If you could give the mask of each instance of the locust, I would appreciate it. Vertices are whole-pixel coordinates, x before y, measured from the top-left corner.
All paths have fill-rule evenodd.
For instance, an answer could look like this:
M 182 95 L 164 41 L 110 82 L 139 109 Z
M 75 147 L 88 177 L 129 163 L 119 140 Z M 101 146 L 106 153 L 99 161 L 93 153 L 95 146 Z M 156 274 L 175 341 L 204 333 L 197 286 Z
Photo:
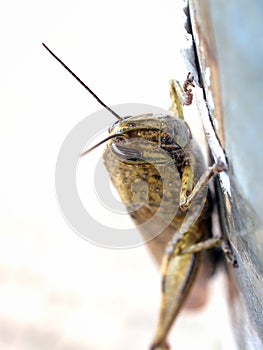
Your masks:
M 211 166 L 206 168 L 203 156 L 197 143 L 192 136 L 190 128 L 184 119 L 183 106 L 192 104 L 194 81 L 193 76 L 189 73 L 182 87 L 178 81 L 171 80 L 169 86 L 171 101 L 170 114 L 157 114 L 151 113 L 121 117 L 99 99 L 97 95 L 64 64 L 45 44 L 42 45 L 96 98 L 99 103 L 118 119 L 109 129 L 109 136 L 96 145 L 85 151 L 80 156 L 84 156 L 103 143 L 107 143 L 103 153 L 103 160 L 112 182 L 117 190 L 122 201 L 127 208 L 135 224 L 143 236 L 148 247 L 157 261 L 161 262 L 161 299 L 158 323 L 149 350 L 165 350 L 170 349 L 167 339 L 172 326 L 194 282 L 200 264 L 202 252 L 219 244 L 229 258 L 233 260 L 230 249 L 221 236 L 213 236 L 210 231 L 211 207 L 208 197 L 208 182 L 214 175 L 227 170 L 226 164 L 219 159 Z

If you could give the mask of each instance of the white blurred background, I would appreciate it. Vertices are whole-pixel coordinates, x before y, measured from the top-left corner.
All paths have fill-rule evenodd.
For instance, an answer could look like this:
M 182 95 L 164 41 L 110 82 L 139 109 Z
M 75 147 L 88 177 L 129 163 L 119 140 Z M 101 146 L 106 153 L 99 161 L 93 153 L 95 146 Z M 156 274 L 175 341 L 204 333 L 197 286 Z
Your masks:
M 1 121 L 0 134 L 1 169 L 0 178 L 1 213 L 0 252 L 0 349 L 15 350 L 92 350 L 147 349 L 156 323 L 159 300 L 159 272 L 145 247 L 122 251 L 104 249 L 90 244 L 75 234 L 64 220 L 57 205 L 54 184 L 56 158 L 63 140 L 78 121 L 101 107 L 41 46 L 42 40 L 48 45 L 109 105 L 131 102 L 151 104 L 165 108 L 169 108 L 168 80 L 172 78 L 185 79 L 185 69 L 180 62 L 179 50 L 180 46 L 181 26 L 177 18 L 180 1 L 97 1 L 54 1 L 48 0 L 40 2 L 14 0 L 3 4 L 0 16 L 1 49 L 0 108 Z M 210 307 L 197 313 L 184 313 L 179 318 L 174 329 L 173 341 L 176 349 L 194 349 L 210 350 L 229 349 L 225 316 L 224 294 L 217 287 L 221 288 L 224 277 L 220 276 L 211 286 Z

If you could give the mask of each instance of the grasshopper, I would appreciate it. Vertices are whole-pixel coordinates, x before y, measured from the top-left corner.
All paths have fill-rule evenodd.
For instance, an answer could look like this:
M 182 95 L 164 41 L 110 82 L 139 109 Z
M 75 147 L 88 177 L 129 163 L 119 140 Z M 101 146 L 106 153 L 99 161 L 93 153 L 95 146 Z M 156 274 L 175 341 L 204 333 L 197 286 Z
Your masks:
M 190 290 L 196 275 L 200 262 L 202 251 L 220 244 L 227 255 L 231 258 L 231 251 L 221 237 L 213 237 L 209 236 L 211 208 L 209 204 L 207 187 L 209 181 L 214 175 L 226 170 L 226 166 L 220 159 L 206 170 L 201 152 L 191 133 L 189 126 L 184 120 L 183 105 L 188 105 L 192 103 L 193 95 L 191 87 L 194 87 L 193 76 L 189 73 L 183 87 L 176 81 L 170 81 L 170 93 L 172 104 L 170 114 L 145 114 L 126 117 L 121 117 L 101 101 L 86 84 L 81 81 L 44 43 L 46 49 L 110 112 L 118 119 L 109 129 L 109 136 L 98 144 L 82 153 L 82 157 L 104 142 L 108 143 L 103 153 L 104 163 L 112 182 L 119 194 L 121 199 L 128 209 L 133 220 L 138 227 L 157 262 L 162 260 L 161 303 L 157 328 L 150 347 L 151 350 L 166 350 L 170 348 L 167 342 L 167 336 Z M 142 183 L 148 185 L 148 193 L 142 188 Z

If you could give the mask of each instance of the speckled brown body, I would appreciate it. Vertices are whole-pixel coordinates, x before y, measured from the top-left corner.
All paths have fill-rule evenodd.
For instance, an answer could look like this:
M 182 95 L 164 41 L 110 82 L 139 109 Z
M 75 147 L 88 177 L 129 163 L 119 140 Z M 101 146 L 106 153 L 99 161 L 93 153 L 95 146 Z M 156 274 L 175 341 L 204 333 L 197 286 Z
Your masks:
M 202 155 L 198 147 L 192 138 L 190 131 L 186 123 L 173 116 L 157 115 L 150 114 L 130 117 L 122 122 L 118 122 L 111 130 L 111 134 L 128 131 L 127 136 L 122 142 L 110 140 L 103 154 L 104 163 L 110 175 L 112 183 L 116 188 L 123 203 L 128 207 L 129 211 L 136 210 L 130 213 L 137 227 L 142 229 L 142 233 L 156 259 L 160 262 L 164 254 L 164 248 L 175 233 L 179 230 L 186 218 L 189 226 L 194 233 L 181 238 L 182 248 L 198 241 L 204 236 L 204 229 L 207 225 L 208 215 L 208 208 L 203 192 L 188 211 L 182 211 L 179 207 L 180 192 L 182 185 L 181 177 L 185 165 L 191 161 L 194 166 L 194 184 L 198 181 L 205 169 Z M 129 151 L 132 147 L 138 150 L 142 150 L 141 160 L 137 159 L 130 160 L 121 158 L 112 148 L 113 144 L 122 148 L 123 153 L 125 145 Z M 155 215 L 158 210 L 156 217 L 151 224 L 157 227 L 147 227 L 148 230 L 152 229 L 153 233 L 140 226 Z M 161 140 L 168 135 L 173 137 L 170 143 L 162 146 Z M 168 223 L 163 231 L 156 235 L 158 228 L 163 222 Z M 177 130 L 183 131 L 183 135 L 176 135 Z M 177 149 L 171 147 L 174 142 Z M 183 148 L 178 148 L 179 142 Z M 148 240 L 155 237 L 153 241 Z
M 207 231 L 210 227 L 209 207 L 207 199 L 207 186 L 197 197 L 188 210 L 184 211 L 179 208 L 180 194 L 183 186 L 182 179 L 185 168 L 191 164 L 193 171 L 193 185 L 199 180 L 205 169 L 203 159 L 199 149 L 192 138 L 189 127 L 183 120 L 173 116 L 148 114 L 130 117 L 114 124 L 110 130 L 110 134 L 123 135 L 109 141 L 103 155 L 104 162 L 113 184 L 116 188 L 123 202 L 131 213 L 132 218 L 146 241 L 151 252 L 159 262 L 163 260 L 163 274 L 162 293 L 164 300 L 161 312 L 158 329 L 152 349 L 166 349 L 165 337 L 191 286 L 198 266 L 199 253 L 179 255 L 184 249 L 197 243 L 206 238 Z M 173 252 L 173 259 L 169 254 L 169 250 Z

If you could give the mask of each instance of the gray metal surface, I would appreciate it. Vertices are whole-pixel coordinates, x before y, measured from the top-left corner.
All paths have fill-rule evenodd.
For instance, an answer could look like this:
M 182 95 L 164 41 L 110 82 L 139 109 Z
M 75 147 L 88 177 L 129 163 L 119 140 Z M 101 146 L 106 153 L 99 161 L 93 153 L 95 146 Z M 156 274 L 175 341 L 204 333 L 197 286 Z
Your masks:
M 220 85 L 220 92 L 217 88 L 211 91 L 218 108 L 213 110 L 209 104 L 210 114 L 220 141 L 225 150 L 229 163 L 229 173 L 232 193 L 228 193 L 219 186 L 220 214 L 223 230 L 228 237 L 239 264 L 239 268 L 235 269 L 229 268 L 229 305 L 233 321 L 233 329 L 235 333 L 239 350 L 263 349 L 263 232 L 262 224 L 263 190 L 262 177 L 263 169 L 262 136 L 263 132 L 262 111 L 263 87 L 263 42 L 262 38 L 263 26 L 263 4 L 261 0 L 248 1 L 244 0 L 220 1 L 194 1 L 190 1 L 190 7 L 191 17 L 193 21 L 193 30 L 201 72 L 206 92 L 209 84 Z M 207 67 L 213 73 L 209 83 L 206 76 Z M 222 113 L 221 113 L 220 99 L 222 103 Z

